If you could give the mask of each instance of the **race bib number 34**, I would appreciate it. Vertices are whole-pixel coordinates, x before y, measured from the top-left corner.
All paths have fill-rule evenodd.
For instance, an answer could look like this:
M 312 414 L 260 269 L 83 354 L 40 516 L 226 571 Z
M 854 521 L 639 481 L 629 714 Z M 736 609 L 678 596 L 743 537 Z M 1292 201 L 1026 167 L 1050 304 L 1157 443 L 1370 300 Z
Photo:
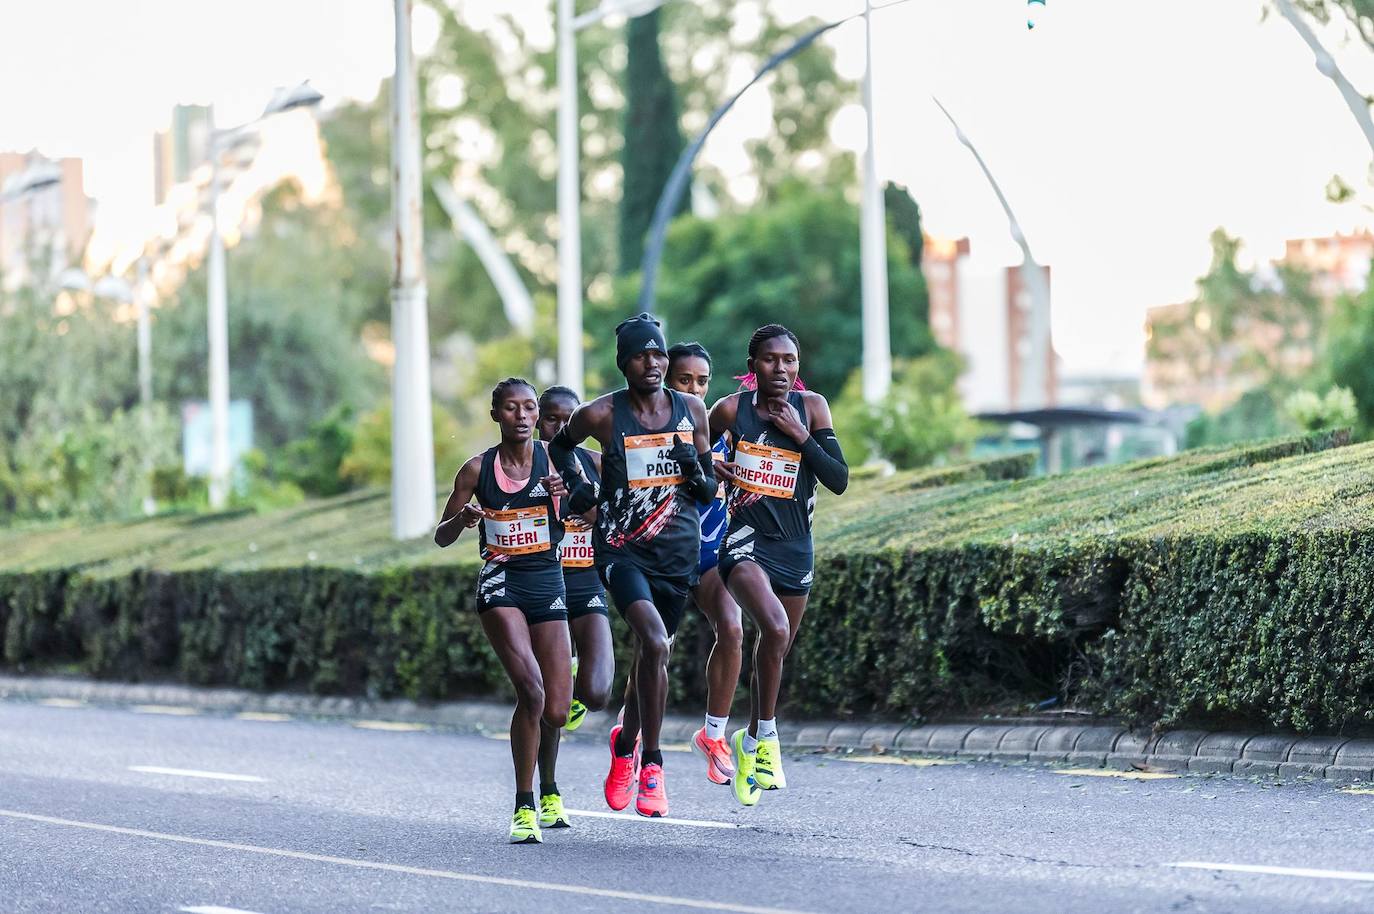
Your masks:
M 674 433 L 659 433 L 624 437 L 624 446 L 628 485 L 633 488 L 676 485 L 685 481 L 679 465 L 667 455 L 673 446 Z
M 545 551 L 552 547 L 547 508 L 539 507 L 489 511 L 483 521 L 487 546 L 494 552 L 512 556 Z
M 565 522 L 564 536 L 560 544 L 561 565 L 565 568 L 591 568 L 594 563 L 591 526 L 580 520 L 569 517 Z
M 795 492 L 801 454 L 795 452 L 746 441 L 740 441 L 737 446 L 735 458 L 736 467 L 735 474 L 737 485 L 744 490 L 764 496 L 782 498 L 792 498 Z

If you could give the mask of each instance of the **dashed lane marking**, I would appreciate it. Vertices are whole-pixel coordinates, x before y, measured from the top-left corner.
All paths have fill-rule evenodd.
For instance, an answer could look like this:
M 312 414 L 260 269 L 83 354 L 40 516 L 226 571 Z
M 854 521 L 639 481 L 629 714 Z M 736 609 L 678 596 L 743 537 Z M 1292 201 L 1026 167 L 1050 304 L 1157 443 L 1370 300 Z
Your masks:
M 394 732 L 413 732 L 426 731 L 430 729 L 429 725 L 418 723 L 376 720 L 361 720 L 353 723 L 353 727 L 361 729 Z
M 291 716 L 287 714 L 272 712 L 262 712 L 244 711 L 234 715 L 236 719 L 249 721 L 270 722 L 282 722 L 292 720 Z
M 1168 867 L 1282 876 L 1369 882 L 1374 882 L 1374 872 L 1333 870 L 1306 868 L 1188 861 L 1164 864 Z
M 140 773 L 240 782 L 263 783 L 267 780 L 257 776 L 198 770 L 173 768 L 157 766 L 130 766 L 129 770 Z
M 56 708 L 79 708 L 86 707 L 86 703 L 75 699 L 55 697 L 42 699 L 37 702 L 39 705 Z
M 258 914 L 247 910 L 211 905 L 207 906 L 190 906 L 179 908 L 178 910 L 187 914 Z
M 667 817 L 646 817 L 631 813 L 622 813 L 599 810 L 583 810 L 567 809 L 569 815 L 663 824 L 708 828 L 737 829 L 751 827 L 747 824 L 719 822 L 705 820 L 683 819 Z
M 700 910 L 735 912 L 739 914 L 808 914 L 794 909 L 773 908 L 675 896 L 658 895 L 587 886 L 550 883 L 407 866 L 374 861 L 340 857 L 143 830 L 0 809 L 0 817 L 89 831 L 296 860 L 423 877 L 583 896 L 606 898 Z
M 176 706 L 166 705 L 147 704 L 133 706 L 131 710 L 137 713 L 176 716 L 195 716 L 200 713 L 197 709 L 186 706 Z
M 1052 769 L 1053 773 L 1070 776 L 1089 777 L 1104 777 L 1134 780 L 1145 780 L 1176 779 L 1180 775 L 1164 772 L 1129 770 L 1097 769 L 1083 768 L 1072 768 L 1068 769 Z

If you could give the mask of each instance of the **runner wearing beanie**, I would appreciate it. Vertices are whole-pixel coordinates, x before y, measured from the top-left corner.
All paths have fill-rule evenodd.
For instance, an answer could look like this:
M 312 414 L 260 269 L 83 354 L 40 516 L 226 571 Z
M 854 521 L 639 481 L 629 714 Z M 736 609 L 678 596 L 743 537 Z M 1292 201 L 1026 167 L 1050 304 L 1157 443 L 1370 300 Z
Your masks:
M 643 738 L 635 809 L 644 816 L 664 816 L 669 812 L 659 737 L 667 698 L 667 669 L 670 641 L 681 619 L 698 558 L 700 533 L 696 504 L 711 499 L 716 487 L 707 436 L 706 410 L 701 401 L 663 388 L 669 361 L 659 322 L 646 312 L 617 326 L 617 365 L 626 379 L 627 387 L 579 406 L 550 443 L 550 456 L 568 488 L 570 509 L 576 514 L 597 507 L 594 535 L 595 563 L 602 580 L 635 638 L 634 665 L 622 723 L 611 730 L 611 767 L 605 783 L 606 802 L 615 810 L 628 806 L 636 779 L 636 737 Z M 602 445 L 602 481 L 599 495 L 579 473 L 574 447 L 590 436 Z
M 839 495 L 848 487 L 848 469 L 833 430 L 828 402 L 816 392 L 795 390 L 800 357 L 797 337 L 783 326 L 774 323 L 757 329 L 748 343 L 748 370 L 756 377 L 756 390 L 737 392 L 716 403 L 711 410 L 711 434 L 731 433 L 731 457 L 719 470 L 732 483 L 729 498 L 730 522 L 720 555 L 720 575 L 735 598 L 759 628 L 751 687 L 752 720 L 747 730 L 738 730 L 730 737 L 736 772 L 733 784 L 737 799 L 744 805 L 756 805 L 762 790 L 786 787 L 776 723 L 776 708 L 783 663 L 798 633 L 813 578 L 812 520 L 817 481 Z
M 739 677 L 742 659 L 742 639 L 741 610 L 722 582 L 717 567 L 718 556 L 728 519 L 723 482 L 712 500 L 698 505 L 701 523 L 700 550 L 695 584 L 691 591 L 696 604 L 711 625 L 715 639 L 706 667 L 707 697 L 704 726 L 693 734 L 690 745 L 707 760 L 707 778 L 715 784 L 729 784 L 734 774 L 734 763 L 726 738 L 728 719 Z M 682 342 L 669 349 L 668 387 L 704 400 L 711 380 L 712 364 L 708 351 L 697 342 Z M 715 460 L 723 460 L 728 451 L 728 439 L 723 435 L 715 440 L 712 450 Z
M 533 782 L 542 729 L 555 735 L 567 719 L 571 688 L 570 655 L 564 585 L 557 549 L 564 534 L 555 499 L 567 494 L 561 478 L 553 471 L 544 445 L 532 438 L 538 410 L 533 387 L 521 378 L 507 378 L 493 389 L 491 418 L 500 425 L 501 443 L 468 460 L 459 471 L 433 539 L 441 548 L 453 544 L 465 529 L 480 525 L 480 552 L 486 563 L 478 577 L 477 607 L 482 627 L 515 690 L 518 700 L 509 731 L 516 774 L 516 806 L 510 831 L 511 843 L 541 843 L 542 839 L 533 794 Z

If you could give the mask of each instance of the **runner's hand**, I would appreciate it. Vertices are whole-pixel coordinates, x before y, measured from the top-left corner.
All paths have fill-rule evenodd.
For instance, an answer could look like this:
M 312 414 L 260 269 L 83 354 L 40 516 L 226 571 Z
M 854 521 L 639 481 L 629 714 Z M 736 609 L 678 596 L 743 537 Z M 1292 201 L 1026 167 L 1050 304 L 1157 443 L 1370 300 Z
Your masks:
M 543 478 L 542 482 L 549 495 L 556 498 L 562 498 L 567 496 L 569 492 L 560 474 L 554 473 Z
M 715 461 L 714 466 L 717 477 L 721 478 L 732 484 L 737 483 L 735 472 L 737 464 L 731 461 Z
M 485 510 L 474 504 L 468 503 L 461 508 L 457 516 L 459 522 L 463 528 L 471 528 L 476 526 L 485 516 Z
M 766 403 L 766 408 L 773 423 L 777 428 L 800 444 L 810 437 L 810 432 L 802 422 L 799 413 L 791 403 L 784 400 L 778 400 L 768 399 Z
M 679 435 L 674 435 L 674 444 L 668 453 L 668 457 L 677 463 L 686 477 L 690 479 L 699 477 L 702 472 L 696 449 L 690 442 L 683 442 Z

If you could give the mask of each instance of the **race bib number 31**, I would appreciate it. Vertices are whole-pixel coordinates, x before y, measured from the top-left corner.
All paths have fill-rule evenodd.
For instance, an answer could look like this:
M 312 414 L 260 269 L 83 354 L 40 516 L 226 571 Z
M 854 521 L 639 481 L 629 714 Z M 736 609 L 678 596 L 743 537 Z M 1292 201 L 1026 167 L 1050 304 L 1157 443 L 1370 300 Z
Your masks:
M 564 536 L 560 544 L 561 565 L 565 568 L 591 568 L 594 563 L 591 527 L 584 522 L 570 517 L 565 522 Z
M 801 454 L 794 452 L 746 441 L 740 441 L 737 446 L 735 458 L 736 467 L 735 474 L 737 485 L 744 490 L 764 496 L 782 498 L 792 498 L 795 492 Z
M 487 547 L 495 552 L 512 556 L 545 551 L 552 547 L 547 508 L 540 507 L 489 511 L 483 521 Z
M 676 485 L 685 481 L 679 465 L 667 455 L 674 445 L 674 433 L 659 433 L 624 437 L 624 448 L 628 485 L 633 488 Z

